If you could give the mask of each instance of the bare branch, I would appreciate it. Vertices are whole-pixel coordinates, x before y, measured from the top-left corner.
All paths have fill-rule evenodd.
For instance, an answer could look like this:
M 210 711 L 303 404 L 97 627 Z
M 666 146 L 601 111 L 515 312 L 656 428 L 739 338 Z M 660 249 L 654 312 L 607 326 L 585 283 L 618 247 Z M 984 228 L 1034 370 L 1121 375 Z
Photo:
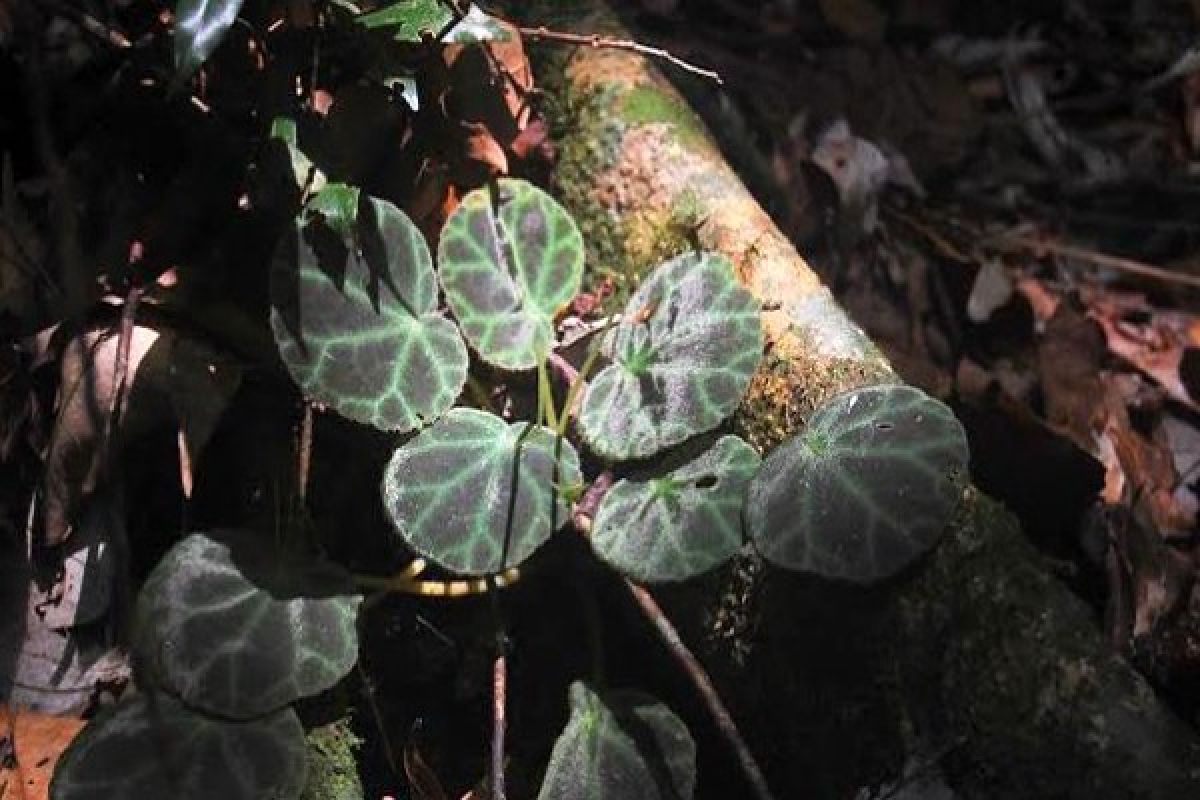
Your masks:
M 519 34 L 532 41 L 546 41 L 600 48 L 623 50 L 666 61 L 680 69 L 713 81 L 718 85 L 723 85 L 723 80 L 716 71 L 694 65 L 676 56 L 665 49 L 644 44 L 628 39 L 616 39 L 595 34 L 578 34 L 567 32 L 550 30 L 544 26 L 538 27 L 518 27 Z

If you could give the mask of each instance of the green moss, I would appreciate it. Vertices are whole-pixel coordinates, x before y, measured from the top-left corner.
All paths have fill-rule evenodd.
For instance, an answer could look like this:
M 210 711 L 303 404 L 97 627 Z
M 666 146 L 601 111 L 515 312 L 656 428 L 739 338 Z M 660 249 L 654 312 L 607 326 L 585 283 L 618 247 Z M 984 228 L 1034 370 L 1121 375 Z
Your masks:
M 682 191 L 674 198 L 670 212 L 671 224 L 677 229 L 691 235 L 708 220 L 709 213 L 697 192 L 690 188 Z
M 816 408 L 839 393 L 863 386 L 892 382 L 896 380 L 884 362 L 863 362 L 850 359 L 806 358 L 803 350 L 789 358 L 772 351 L 765 356 L 734 418 L 734 430 L 761 453 L 766 453 L 801 429 Z
M 647 86 L 633 88 L 624 95 L 620 111 L 621 117 L 631 125 L 659 123 L 665 123 L 673 126 L 682 143 L 693 145 L 707 140 L 702 122 L 688 106 L 677 98 L 654 87 Z
M 349 720 L 344 718 L 335 722 L 312 729 L 307 733 L 309 773 L 308 780 L 300 800 L 364 800 L 364 793 L 359 777 L 355 752 L 362 741 L 351 731 Z
M 626 270 L 623 232 L 619 223 L 596 198 L 593 175 L 615 165 L 619 157 L 624 133 L 622 126 L 613 119 L 611 111 L 616 99 L 616 87 L 599 87 L 580 92 L 571 91 L 568 84 L 559 83 L 551 92 L 557 102 L 547 108 L 552 138 L 562 144 L 553 178 L 555 192 L 576 219 L 585 243 L 587 266 L 585 289 L 594 289 L 598 277 L 607 274 L 623 274 Z

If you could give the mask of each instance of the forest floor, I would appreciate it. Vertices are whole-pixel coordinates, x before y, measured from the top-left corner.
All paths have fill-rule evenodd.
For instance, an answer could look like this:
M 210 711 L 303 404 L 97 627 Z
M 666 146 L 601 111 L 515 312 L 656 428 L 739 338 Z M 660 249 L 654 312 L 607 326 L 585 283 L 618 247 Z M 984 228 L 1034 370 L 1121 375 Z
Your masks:
M 688 79 L 689 95 L 738 124 L 709 123 L 760 198 L 840 301 L 908 381 L 952 403 L 969 431 L 976 484 L 1014 510 L 1051 567 L 1092 605 L 1115 649 L 1128 656 L 1183 717 L 1200 724 L 1200 546 L 1196 523 L 1200 457 L 1200 55 L 1195 49 L 1200 3 L 1127 1 L 970 3 L 960 0 L 834 0 L 745 4 L 721 0 L 644 0 L 616 4 L 641 38 L 722 76 L 721 89 Z

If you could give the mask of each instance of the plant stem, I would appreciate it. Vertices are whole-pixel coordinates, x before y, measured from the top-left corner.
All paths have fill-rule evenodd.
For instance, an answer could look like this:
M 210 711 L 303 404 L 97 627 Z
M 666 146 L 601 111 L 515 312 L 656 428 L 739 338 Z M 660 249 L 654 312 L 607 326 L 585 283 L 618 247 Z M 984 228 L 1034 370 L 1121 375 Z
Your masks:
M 553 396 L 553 392 L 545 360 L 538 362 L 538 388 L 540 413 L 539 414 L 539 424 L 542 420 L 540 415 L 544 412 L 546 426 L 552 430 L 558 431 L 559 419 Z
M 579 378 L 579 373 L 569 361 L 560 354 L 552 351 L 547 357 L 547 365 L 568 387 L 572 387 Z
M 602 351 L 597 339 L 590 347 L 586 359 L 570 381 L 556 433 L 560 438 L 564 435 L 568 422 L 574 411 L 574 407 L 591 371 L 594 367 Z
M 774 800 L 763 774 L 703 667 L 683 642 L 677 631 L 648 591 L 628 579 L 624 579 L 624 583 L 644 615 L 648 618 L 670 653 L 688 675 L 713 717 L 719 730 L 734 751 L 757 800 Z
M 590 534 L 593 522 L 601 501 L 615 482 L 615 477 L 611 470 L 605 470 L 596 477 L 575 506 L 572 517 L 572 522 L 579 532 L 586 535 Z

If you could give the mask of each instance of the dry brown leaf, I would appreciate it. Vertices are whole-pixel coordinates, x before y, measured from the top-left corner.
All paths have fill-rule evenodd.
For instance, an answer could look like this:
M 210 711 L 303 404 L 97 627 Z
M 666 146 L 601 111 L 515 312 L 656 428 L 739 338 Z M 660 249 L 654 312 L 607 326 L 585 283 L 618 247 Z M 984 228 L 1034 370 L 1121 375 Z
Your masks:
M 112 330 L 93 330 L 75 337 L 68 342 L 61 358 L 57 418 L 45 461 L 42 506 L 44 540 L 47 545 L 57 546 L 67 539 L 78 517 L 82 503 L 96 490 L 105 457 L 103 437 L 120 377 L 116 376 L 119 336 Z M 135 326 L 131 333 L 126 386 L 133 387 L 142 360 L 159 338 L 159 333 L 151 328 Z M 146 431 L 162 418 L 162 409 L 151 409 L 139 405 L 130 407 L 122 426 L 123 430 Z
M 486 126 L 481 123 L 464 122 L 462 125 L 465 132 L 465 145 L 463 151 L 464 157 L 473 162 L 484 165 L 492 175 L 507 175 L 509 170 L 508 160 L 503 147 L 499 144 Z
M 1176 495 L 1179 479 L 1173 456 L 1164 442 L 1147 438 L 1134 429 L 1126 413 L 1110 413 L 1102 435 L 1110 441 L 1122 472 L 1129 484 L 1126 499 L 1134 509 L 1140 509 L 1161 535 L 1186 534 L 1192 529 L 1195 519 L 1190 509 L 1181 506 Z M 1113 401 L 1108 405 L 1125 410 L 1119 403 L 1117 390 L 1106 385 L 1105 392 Z
M 91 330 L 72 339 L 66 345 L 60 363 L 60 385 L 57 420 L 45 460 L 42 507 L 44 542 L 53 547 L 67 540 L 85 502 L 96 491 L 107 454 L 103 440 L 117 384 L 117 354 L 119 335 L 109 330 Z M 241 367 L 217 354 L 203 342 L 142 326 L 132 327 L 126 384 L 128 388 L 125 411 L 121 414 L 116 445 L 136 438 L 167 422 L 175 421 L 187 436 L 191 457 L 197 460 L 240 381 Z
M 1117 582 L 1110 586 L 1110 602 L 1124 604 L 1123 608 L 1114 607 L 1108 610 L 1114 644 L 1125 653 L 1132 652 L 1134 643 L 1160 635 L 1166 622 L 1188 599 L 1193 579 L 1193 569 L 1185 556 L 1168 546 L 1151 524 L 1147 524 L 1137 512 L 1114 508 L 1108 510 L 1110 553 L 1110 581 Z
M 1174 400 L 1194 410 L 1200 409 L 1183 382 L 1180 371 L 1190 327 L 1172 325 L 1165 314 L 1154 314 L 1143 324 L 1136 324 L 1113 313 L 1113 309 L 1093 305 L 1091 315 L 1102 328 L 1109 350 L 1149 376 Z
M 1168 534 L 1185 529 L 1191 522 L 1188 515 L 1173 499 L 1178 479 L 1169 450 L 1136 432 L 1131 423 L 1120 384 L 1107 379 L 1100 369 L 1104 355 L 1104 335 L 1094 320 L 1064 302 L 1049 323 L 1038 349 L 1038 363 L 1048 423 L 1068 433 L 1078 446 L 1098 459 L 1105 466 L 1105 483 L 1101 498 L 1110 505 L 1127 505 L 1135 510 L 1141 510 L 1158 532 Z
M 838 119 L 821 132 L 811 155 L 811 160 L 829 176 L 837 189 L 842 211 L 842 228 L 851 234 L 869 233 L 874 230 L 878 221 L 878 197 L 888 179 L 888 160 L 880 148 L 870 141 L 854 134 L 846 120 Z
M 436 102 L 421 107 L 434 144 L 455 171 L 455 184 L 471 188 L 485 177 L 508 174 L 510 157 L 520 158 L 541 149 L 531 146 L 530 137 L 537 143 L 545 139 L 535 131 L 522 141 L 521 136 L 533 119 L 530 101 L 533 85 L 532 71 L 525 54 L 519 33 L 510 23 L 496 20 L 509 33 L 507 37 L 474 44 L 454 44 L 443 46 L 441 59 L 431 62 L 421 79 Z
M 13 769 L 0 769 L 0 786 L 4 787 L 0 800 L 47 800 L 50 780 L 59 757 L 85 723 L 80 719 L 47 715 L 14 709 L 8 706 L 0 706 L 0 735 L 11 738 L 15 753 L 16 765 Z
M 1047 324 L 1044 336 L 1038 342 L 1037 363 L 1045 400 L 1047 423 L 1067 431 L 1073 440 L 1087 452 L 1094 452 L 1094 437 L 1105 416 L 1102 401 L 1104 396 L 1098 372 L 1105 354 L 1103 335 L 1098 326 L 1070 304 L 1062 303 Z
M 1038 324 L 1043 325 L 1049 321 L 1055 314 L 1061 299 L 1057 294 L 1046 287 L 1041 281 L 1031 277 L 1021 277 L 1016 280 L 1015 285 L 1016 290 L 1025 297 L 1029 303 Z

